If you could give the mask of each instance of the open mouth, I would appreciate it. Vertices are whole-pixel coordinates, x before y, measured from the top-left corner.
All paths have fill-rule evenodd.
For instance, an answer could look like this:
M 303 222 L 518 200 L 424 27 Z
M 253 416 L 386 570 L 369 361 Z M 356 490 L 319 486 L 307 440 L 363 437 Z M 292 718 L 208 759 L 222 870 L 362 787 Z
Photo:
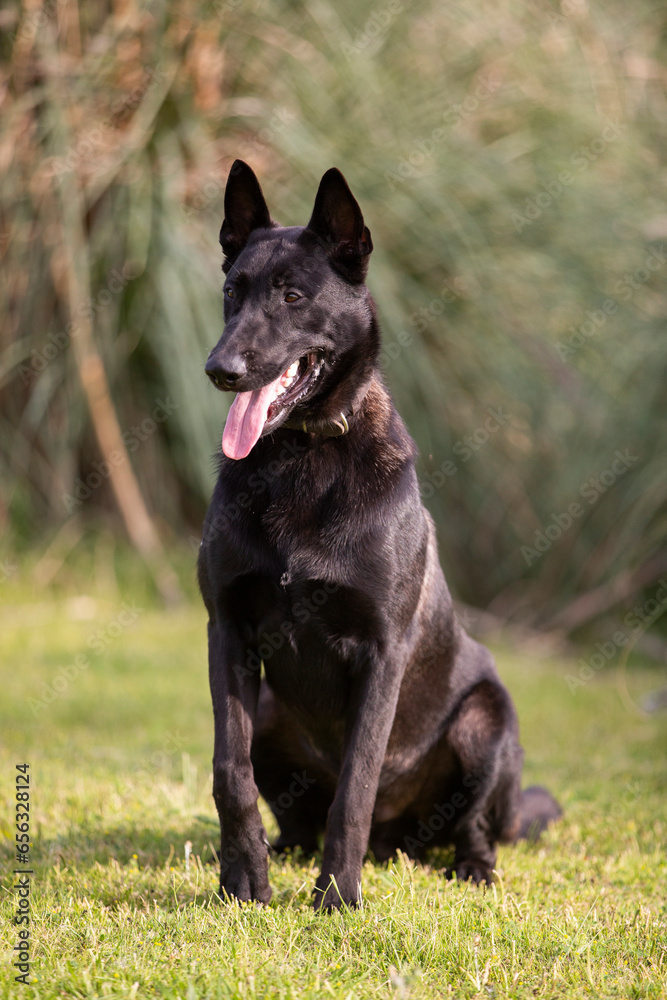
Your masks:
M 269 406 L 266 423 L 272 422 L 286 407 L 292 407 L 307 395 L 321 372 L 323 361 L 321 352 L 311 351 L 294 362 L 280 377 L 276 391 L 276 398 Z
M 246 457 L 262 434 L 278 426 L 288 411 L 308 395 L 320 375 L 323 364 L 323 351 L 313 350 L 296 360 L 273 382 L 259 389 L 238 393 L 230 408 L 222 437 L 222 450 L 227 457 L 238 460 Z

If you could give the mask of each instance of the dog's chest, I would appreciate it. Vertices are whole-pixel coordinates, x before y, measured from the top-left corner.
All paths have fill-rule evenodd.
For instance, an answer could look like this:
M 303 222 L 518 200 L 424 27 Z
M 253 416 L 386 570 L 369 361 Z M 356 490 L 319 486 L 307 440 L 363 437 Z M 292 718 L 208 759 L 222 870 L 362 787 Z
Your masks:
M 370 646 L 375 642 L 378 622 L 368 595 L 335 580 L 299 577 L 291 579 L 286 572 L 281 580 L 250 578 L 235 585 L 236 620 L 245 619 L 244 631 L 253 662 L 262 661 L 269 684 L 281 700 L 294 708 L 312 716 L 324 718 L 343 715 L 348 701 L 350 688 Z
M 334 582 L 354 578 L 359 571 L 357 553 L 350 525 L 356 525 L 359 534 L 359 518 L 355 521 L 348 494 L 336 486 L 315 493 L 302 476 L 276 485 L 251 514 L 254 523 L 255 535 L 262 550 L 261 560 L 271 567 L 274 574 L 277 568 L 282 592 L 290 600 L 298 598 L 301 589 L 310 587 L 314 582 L 325 581 Z

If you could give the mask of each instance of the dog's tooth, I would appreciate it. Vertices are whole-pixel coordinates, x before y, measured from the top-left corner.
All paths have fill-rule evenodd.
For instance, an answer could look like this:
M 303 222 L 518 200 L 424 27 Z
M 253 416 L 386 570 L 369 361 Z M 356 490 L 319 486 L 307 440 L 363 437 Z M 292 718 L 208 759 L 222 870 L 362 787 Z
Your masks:
M 280 382 L 285 388 L 289 388 L 296 378 L 298 373 L 299 362 L 297 360 L 285 371 L 281 377 Z

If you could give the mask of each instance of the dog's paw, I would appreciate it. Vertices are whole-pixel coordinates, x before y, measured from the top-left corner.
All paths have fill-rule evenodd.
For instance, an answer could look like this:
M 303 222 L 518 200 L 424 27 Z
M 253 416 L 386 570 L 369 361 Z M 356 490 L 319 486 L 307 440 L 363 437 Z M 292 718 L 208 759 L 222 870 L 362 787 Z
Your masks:
M 236 866 L 228 869 L 220 879 L 220 895 L 223 900 L 228 899 L 239 902 L 251 902 L 270 903 L 272 892 L 267 876 L 240 866 Z
M 342 876 L 338 878 L 330 875 L 320 875 L 313 891 L 313 905 L 315 909 L 329 913 L 344 906 L 354 908 L 358 906 L 361 900 L 361 881 L 352 877 Z
M 465 882 L 471 880 L 476 884 L 491 884 L 493 881 L 493 872 L 488 863 L 481 859 L 474 858 L 455 861 L 454 865 L 446 870 L 446 877 L 450 879 L 455 877 L 458 881 Z

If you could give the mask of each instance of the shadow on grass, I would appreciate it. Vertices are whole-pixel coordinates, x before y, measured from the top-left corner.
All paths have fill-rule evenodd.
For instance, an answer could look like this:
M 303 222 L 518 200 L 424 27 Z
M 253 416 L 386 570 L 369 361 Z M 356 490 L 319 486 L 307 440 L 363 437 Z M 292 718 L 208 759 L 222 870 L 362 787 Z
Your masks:
M 202 816 L 177 818 L 157 826 L 136 825 L 129 822 L 102 827 L 91 821 L 84 821 L 64 834 L 50 838 L 35 838 L 32 848 L 31 860 L 33 867 L 60 865 L 84 867 L 96 864 L 104 865 L 114 861 L 122 866 L 135 861 L 142 867 L 158 868 L 181 865 L 185 862 L 187 842 L 194 863 L 198 856 L 204 865 L 214 863 L 219 849 L 219 828 L 217 820 Z
M 53 883 L 54 890 L 63 881 L 79 897 L 85 896 L 112 910 L 125 906 L 151 908 L 153 903 L 168 910 L 180 910 L 189 906 L 227 905 L 218 898 L 219 826 L 216 818 L 198 815 L 172 818 L 158 826 L 135 825 L 130 821 L 102 828 L 92 820 L 84 820 L 61 836 L 35 840 L 30 861 L 37 878 Z M 321 852 L 306 855 L 298 848 L 283 854 L 270 851 L 270 878 L 274 892 L 271 907 L 310 906 L 313 887 L 321 865 Z M 423 861 L 415 864 L 435 880 L 443 879 L 453 859 L 453 850 L 438 848 L 428 851 Z M 395 865 L 402 866 L 402 859 L 379 862 L 371 855 L 367 858 L 375 869 L 374 879 L 395 889 Z M 295 878 L 301 884 L 295 889 Z

